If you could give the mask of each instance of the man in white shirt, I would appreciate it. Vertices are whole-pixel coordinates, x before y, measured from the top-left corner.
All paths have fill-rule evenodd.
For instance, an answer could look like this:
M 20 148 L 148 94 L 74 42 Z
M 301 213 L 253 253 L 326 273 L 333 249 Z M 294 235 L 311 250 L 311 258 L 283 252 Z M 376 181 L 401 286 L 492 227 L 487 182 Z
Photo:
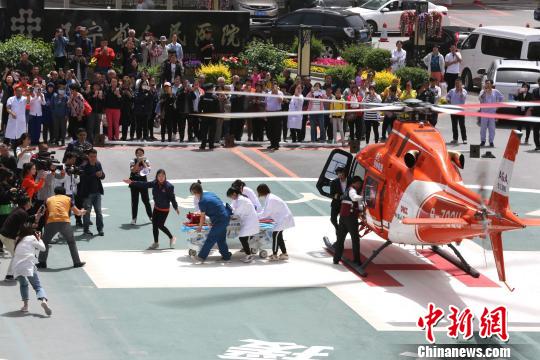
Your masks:
M 461 68 L 462 58 L 455 44 L 450 47 L 450 52 L 445 57 L 445 65 L 447 66 L 445 75 L 445 79 L 447 84 L 447 89 L 449 90 L 455 88 L 455 82 L 461 72 Z
M 12 141 L 19 139 L 22 134 L 26 132 L 26 105 L 30 103 L 30 93 L 27 97 L 23 97 L 23 91 L 22 87 L 17 87 L 15 90 L 15 96 L 9 98 L 6 105 L 6 108 L 9 115 L 8 118 L 8 122 L 6 128 L 5 137 Z
M 396 49 L 392 50 L 391 55 L 391 64 L 392 71 L 393 73 L 402 68 L 405 67 L 406 63 L 406 51 L 402 49 L 403 42 L 399 39 L 396 43 Z
M 29 117 L 28 128 L 31 139 L 31 145 L 37 145 L 39 142 L 41 134 L 42 116 L 43 115 L 42 108 L 46 103 L 44 97 L 42 89 L 40 85 L 36 85 L 33 90 L 30 97 L 30 102 Z

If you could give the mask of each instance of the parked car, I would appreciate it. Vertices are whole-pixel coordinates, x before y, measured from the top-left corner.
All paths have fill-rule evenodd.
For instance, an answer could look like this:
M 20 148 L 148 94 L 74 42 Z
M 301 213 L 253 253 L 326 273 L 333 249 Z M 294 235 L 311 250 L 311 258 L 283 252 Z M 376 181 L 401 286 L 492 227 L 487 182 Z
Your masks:
M 357 7 L 362 5 L 370 0 L 286 0 L 286 8 L 290 11 L 292 11 L 303 8 L 311 8 L 316 7 L 333 8 L 337 7 L 344 8 Z
M 278 16 L 278 4 L 276 0 L 231 0 L 231 10 L 244 11 L 249 11 L 252 22 L 263 21 L 270 21 L 274 19 Z
M 540 21 L 540 7 L 538 7 L 534 12 L 534 19 L 538 21 Z
M 350 10 L 362 16 L 371 28 L 372 33 L 379 32 L 382 28 L 384 23 L 386 23 L 388 32 L 400 32 L 400 19 L 401 15 L 404 11 L 416 9 L 416 4 L 418 0 L 371 0 L 358 7 L 352 8 Z M 436 5 L 428 1 L 428 11 L 439 11 L 443 15 L 442 22 L 442 26 L 449 26 L 450 22 L 448 16 L 448 9 L 444 6 Z
M 338 53 L 338 49 L 352 43 L 371 43 L 371 34 L 365 21 L 357 14 L 353 13 L 346 9 L 336 9 L 313 8 L 309 9 L 300 9 L 281 17 L 276 20 L 269 23 L 258 23 L 250 25 L 250 38 L 255 39 L 270 40 L 276 44 L 292 45 L 294 38 L 298 36 L 300 25 L 310 26 L 312 30 L 312 35 L 321 40 L 325 46 L 324 57 L 337 57 Z
M 492 80 L 495 86 L 504 96 L 506 100 L 513 100 L 513 97 L 524 82 L 528 83 L 532 89 L 538 87 L 538 78 L 540 78 L 540 61 L 516 60 L 503 60 L 499 59 L 492 62 L 488 70 L 484 68 L 479 69 L 477 73 L 482 74 L 482 84 L 487 80 Z
M 540 60 L 540 30 L 532 28 L 513 26 L 486 26 L 477 29 L 472 32 L 462 44 L 461 51 L 463 62 L 462 77 L 466 88 L 470 90 L 475 86 L 480 86 L 483 74 L 478 73 L 479 70 L 488 68 L 493 61 L 498 59 L 531 60 Z
M 408 40 L 403 42 L 403 49 L 407 51 L 407 65 L 412 66 L 423 65 L 423 61 L 420 60 L 432 50 L 433 46 L 437 45 L 441 54 L 446 55 L 450 50 L 450 46 L 455 44 L 459 48 L 463 42 L 474 29 L 474 28 L 458 26 L 443 26 L 440 37 L 427 37 L 425 47 L 421 47 L 419 51 L 418 57 L 415 62 L 414 55 L 414 38 L 415 34 L 413 33 Z

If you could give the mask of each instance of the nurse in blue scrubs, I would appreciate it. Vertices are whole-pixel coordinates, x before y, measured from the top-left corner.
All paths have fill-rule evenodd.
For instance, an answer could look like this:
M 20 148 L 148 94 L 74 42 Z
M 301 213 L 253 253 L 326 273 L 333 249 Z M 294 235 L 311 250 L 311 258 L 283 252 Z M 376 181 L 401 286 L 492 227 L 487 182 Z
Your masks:
M 226 242 L 226 237 L 227 227 L 230 221 L 231 211 L 225 206 L 223 202 L 218 196 L 211 192 L 204 191 L 200 182 L 191 184 L 190 193 L 195 197 L 195 201 L 198 202 L 198 207 L 201 213 L 199 226 L 196 231 L 201 231 L 205 220 L 205 216 L 209 216 L 212 225 L 206 240 L 201 249 L 197 257 L 193 257 L 195 262 L 201 264 L 206 260 L 213 246 L 217 243 L 219 251 L 224 261 L 229 261 L 232 255 Z

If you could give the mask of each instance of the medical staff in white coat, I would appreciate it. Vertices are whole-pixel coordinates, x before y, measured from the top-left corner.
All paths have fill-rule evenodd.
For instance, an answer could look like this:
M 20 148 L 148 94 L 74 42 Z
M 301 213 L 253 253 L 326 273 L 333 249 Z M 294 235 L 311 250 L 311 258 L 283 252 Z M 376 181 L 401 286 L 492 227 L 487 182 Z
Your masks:
M 259 233 L 259 222 L 258 215 L 251 201 L 244 195 L 243 195 L 239 189 L 235 187 L 230 187 L 227 192 L 227 196 L 232 200 L 231 206 L 233 210 L 233 215 L 239 218 L 240 225 L 239 239 L 246 256 L 241 260 L 246 263 L 251 263 L 254 259 L 254 254 L 252 254 L 249 242 L 250 238 Z
M 232 183 L 231 187 L 235 188 L 240 190 L 241 194 L 248 198 L 252 203 L 256 211 L 260 211 L 260 209 L 262 209 L 261 205 L 257 196 L 255 193 L 255 191 L 248 187 L 246 185 L 242 180 L 238 179 Z
M 303 118 L 302 114 L 289 114 L 287 121 L 287 127 L 290 129 L 292 141 L 296 142 L 300 141 L 300 134 L 302 127 L 302 122 Z M 294 95 L 291 97 L 289 105 L 289 112 L 295 112 L 302 111 L 303 108 L 304 98 L 302 94 L 302 87 L 303 86 L 299 85 L 295 87 Z
M 13 142 L 18 139 L 22 134 L 26 132 L 27 127 L 26 118 L 26 107 L 30 100 L 29 96 L 23 98 L 23 89 L 19 87 L 15 89 L 15 96 L 11 97 L 7 100 L 6 107 L 7 111 L 9 115 L 5 133 L 5 138 Z
M 271 193 L 271 192 L 267 184 L 260 184 L 257 188 L 257 192 L 263 206 L 263 210 L 258 212 L 259 219 L 272 219 L 274 222 L 274 227 L 272 235 L 273 241 L 273 245 L 272 249 L 273 253 L 268 260 L 272 261 L 283 260 L 288 260 L 288 256 L 283 237 L 283 231 L 295 226 L 294 219 L 292 213 L 285 202 L 281 198 Z M 278 248 L 281 250 L 281 255 L 277 256 Z

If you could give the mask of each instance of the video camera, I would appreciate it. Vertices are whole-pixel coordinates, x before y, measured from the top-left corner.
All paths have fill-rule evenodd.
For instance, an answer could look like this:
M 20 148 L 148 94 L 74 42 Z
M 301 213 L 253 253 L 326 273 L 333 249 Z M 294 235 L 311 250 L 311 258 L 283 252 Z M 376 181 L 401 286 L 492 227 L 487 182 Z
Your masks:
M 49 151 L 41 151 L 39 152 L 38 152 L 36 157 L 31 160 L 34 165 L 36 166 L 36 170 L 41 171 L 39 170 L 49 171 L 53 165 L 58 168 L 61 164 L 58 160 L 54 158 L 55 151 L 47 152 Z
M 88 151 L 92 149 L 93 147 L 90 143 L 84 142 L 86 143 L 79 143 L 73 146 L 72 151 L 76 156 L 77 158 L 77 164 L 79 164 L 86 160 Z
M 57 169 L 59 171 L 65 171 L 67 175 L 72 176 L 79 176 L 81 175 L 83 171 L 82 171 L 81 167 L 73 165 L 58 164 Z

